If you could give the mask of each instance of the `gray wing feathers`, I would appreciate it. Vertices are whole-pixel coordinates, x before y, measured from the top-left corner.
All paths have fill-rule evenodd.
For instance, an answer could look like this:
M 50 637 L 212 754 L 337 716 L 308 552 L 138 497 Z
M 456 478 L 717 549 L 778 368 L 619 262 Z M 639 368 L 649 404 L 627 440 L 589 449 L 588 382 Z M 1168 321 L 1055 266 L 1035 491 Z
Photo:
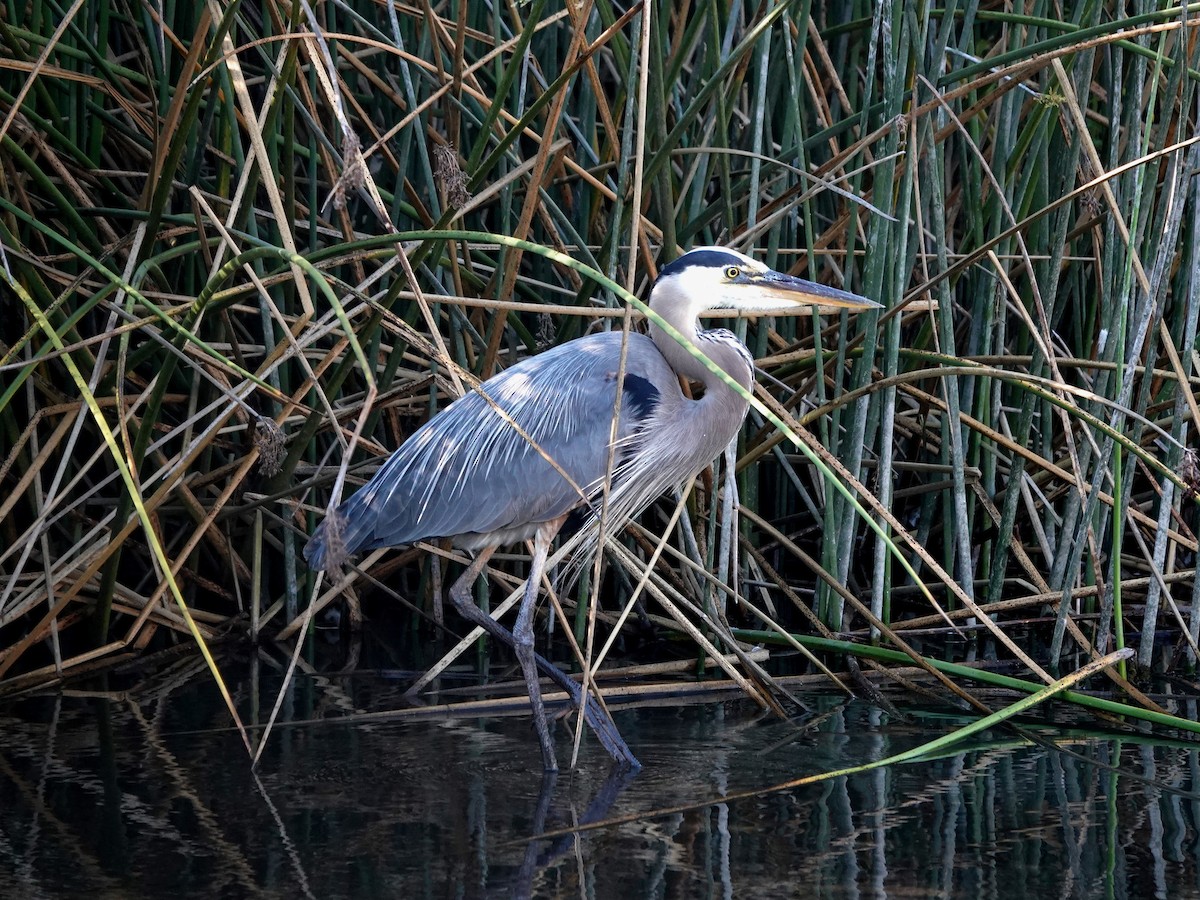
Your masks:
M 393 454 L 367 485 L 339 507 L 340 539 L 347 553 L 435 538 L 501 532 L 558 518 L 583 502 L 578 491 L 478 393 L 472 392 L 454 403 L 419 429 Z M 621 345 L 620 333 L 603 333 L 572 341 L 519 363 L 480 386 L 584 491 L 604 475 Z M 648 337 L 631 334 L 627 360 L 626 398 L 630 398 L 631 374 L 639 386 L 632 402 L 624 403 L 617 441 L 628 441 L 655 405 L 646 400 L 676 377 Z M 305 549 L 311 563 L 319 566 L 326 552 L 324 528 Z

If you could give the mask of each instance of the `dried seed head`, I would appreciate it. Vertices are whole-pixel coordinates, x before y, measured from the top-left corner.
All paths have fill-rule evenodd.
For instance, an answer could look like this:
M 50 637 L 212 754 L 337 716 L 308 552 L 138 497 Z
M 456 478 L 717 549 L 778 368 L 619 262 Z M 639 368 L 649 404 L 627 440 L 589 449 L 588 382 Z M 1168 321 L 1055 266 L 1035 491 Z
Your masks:
M 340 569 L 349 557 L 343 535 L 344 518 L 340 511 L 336 509 L 328 514 L 322 524 L 324 532 L 325 551 L 324 570 L 329 571 Z
M 285 442 L 283 432 L 274 421 L 267 419 L 260 419 L 256 421 L 254 436 L 254 444 L 259 454 L 258 464 L 261 472 L 268 477 L 274 476 L 280 471 L 284 457 Z
M 471 196 L 467 189 L 467 178 L 459 163 L 458 156 L 453 146 L 448 144 L 437 144 L 434 148 L 434 170 L 435 178 L 442 189 L 447 203 L 453 208 L 460 208 L 470 201 Z
M 1195 498 L 1200 497 L 1200 458 L 1194 450 L 1188 448 L 1183 455 L 1180 467 L 1180 475 L 1186 485 L 1188 498 Z
M 343 171 L 332 191 L 330 200 L 335 209 L 344 209 L 348 194 L 361 188 L 365 183 L 367 171 L 365 161 L 362 154 L 360 141 L 352 130 L 346 130 L 342 149 L 343 161 Z
M 539 351 L 553 346 L 556 336 L 556 328 L 552 317 L 549 314 L 543 313 L 538 316 L 538 325 L 536 337 L 539 349 Z

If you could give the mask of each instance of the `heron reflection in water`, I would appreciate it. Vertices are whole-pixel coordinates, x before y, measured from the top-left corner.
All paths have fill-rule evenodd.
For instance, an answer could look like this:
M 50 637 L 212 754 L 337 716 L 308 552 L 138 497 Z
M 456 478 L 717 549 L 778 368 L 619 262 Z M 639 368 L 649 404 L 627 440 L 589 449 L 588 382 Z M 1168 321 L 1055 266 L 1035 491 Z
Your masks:
M 664 493 L 689 483 L 723 451 L 742 425 L 749 403 L 652 321 L 649 335 L 630 334 L 621 380 L 622 333 L 598 333 L 574 339 L 514 365 L 456 401 L 416 431 L 358 491 L 321 522 L 303 552 L 315 570 L 339 563 L 346 554 L 443 538 L 477 556 L 448 592 L 459 615 L 513 649 L 527 684 L 545 771 L 558 769 L 538 681 L 538 665 L 580 705 L 580 686 L 534 652 L 533 618 L 541 578 L 552 541 L 572 510 L 588 509 L 586 555 L 598 539 L 600 497 L 609 463 L 618 380 L 622 391 L 607 509 L 607 528 L 616 531 Z M 701 246 L 663 267 L 650 292 L 649 307 L 732 379 L 749 391 L 753 380 L 753 357 L 730 330 L 699 328 L 698 315 L 712 309 L 783 311 L 805 305 L 864 310 L 879 306 L 865 298 L 777 272 L 747 256 L 726 248 Z M 534 551 L 522 601 L 511 633 L 474 604 L 471 587 L 498 546 L 533 539 Z M 635 768 L 638 762 L 597 703 L 586 703 L 586 719 L 615 761 Z M 699 400 L 686 396 L 679 385 L 681 376 L 703 386 Z

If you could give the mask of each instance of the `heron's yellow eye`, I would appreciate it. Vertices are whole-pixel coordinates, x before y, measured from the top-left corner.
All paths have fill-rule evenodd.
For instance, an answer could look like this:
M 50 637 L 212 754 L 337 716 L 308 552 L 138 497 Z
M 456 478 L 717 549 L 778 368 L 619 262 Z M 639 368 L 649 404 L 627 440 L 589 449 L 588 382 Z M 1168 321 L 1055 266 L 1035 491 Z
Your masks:
M 736 266 L 730 265 L 725 268 L 724 274 L 727 279 L 732 281 L 738 278 L 742 271 Z

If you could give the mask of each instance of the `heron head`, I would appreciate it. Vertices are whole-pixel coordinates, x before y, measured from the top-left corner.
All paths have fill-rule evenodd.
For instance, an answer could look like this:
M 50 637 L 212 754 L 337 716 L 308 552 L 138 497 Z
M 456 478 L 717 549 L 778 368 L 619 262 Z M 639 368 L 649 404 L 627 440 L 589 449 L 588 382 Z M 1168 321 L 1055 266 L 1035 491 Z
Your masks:
M 723 247 L 704 246 L 690 251 L 662 268 L 651 292 L 651 301 L 684 306 L 696 314 L 708 310 L 728 308 L 746 312 L 767 314 L 807 307 L 839 308 L 862 310 L 881 308 L 879 304 L 864 297 L 779 272 L 739 252 Z

